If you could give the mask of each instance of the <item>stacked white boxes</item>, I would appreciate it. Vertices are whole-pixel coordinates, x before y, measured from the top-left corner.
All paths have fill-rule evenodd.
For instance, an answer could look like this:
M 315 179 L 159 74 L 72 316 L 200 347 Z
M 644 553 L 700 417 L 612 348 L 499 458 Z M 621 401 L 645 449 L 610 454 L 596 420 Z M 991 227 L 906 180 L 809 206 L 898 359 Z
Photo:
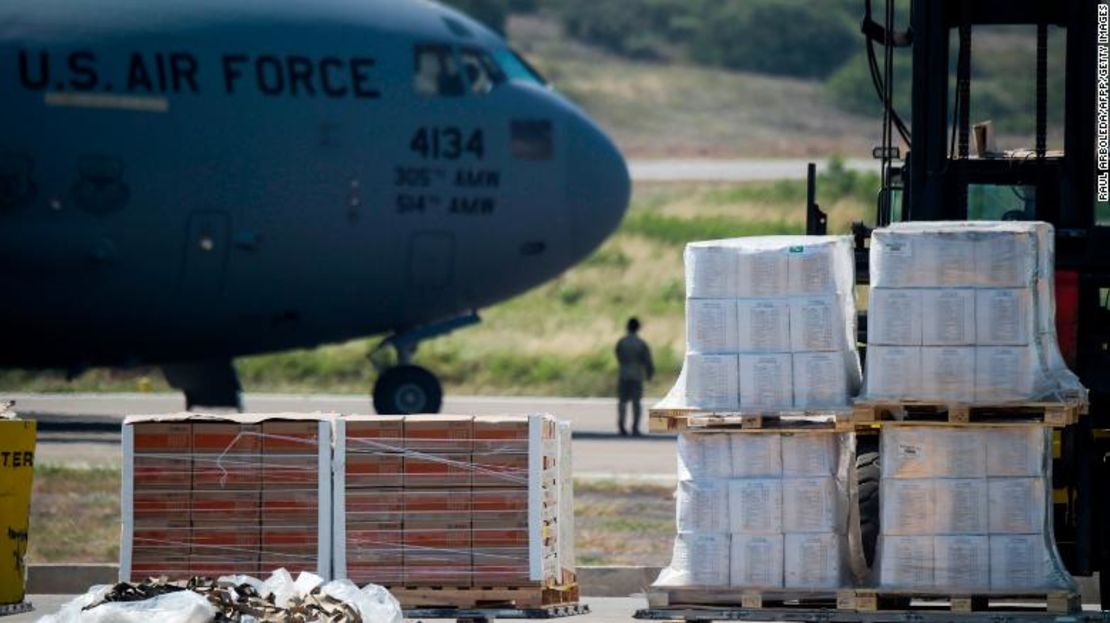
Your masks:
M 661 406 L 727 411 L 765 412 L 846 407 L 860 384 L 860 372 L 855 342 L 854 263 L 851 242 L 847 237 L 797 236 L 771 236 L 690 243 L 685 250 L 687 294 L 687 351 L 683 374 Z
M 1063 361 L 1058 349 L 1054 321 L 1053 268 L 1053 230 L 1050 224 L 1026 222 L 926 222 L 896 224 L 873 231 L 870 252 L 871 285 L 869 303 L 867 370 L 864 394 L 867 399 L 907 399 L 965 404 L 1003 404 L 1008 402 L 1051 399 L 1082 394 L 1082 387 Z
M 854 436 L 828 431 L 810 433 L 746 432 L 682 433 L 678 440 L 679 483 L 676 510 L 677 533 L 671 565 L 663 570 L 654 586 L 665 588 L 737 587 L 766 590 L 832 590 L 845 585 L 852 566 L 848 535 L 850 477 Z
M 1053 540 L 1051 501 L 1051 428 L 1023 425 L 989 427 L 900 425 L 887 423 L 881 430 L 881 529 L 875 566 L 879 588 L 962 594 L 1020 594 L 1075 589 L 1075 585 L 1062 564 Z

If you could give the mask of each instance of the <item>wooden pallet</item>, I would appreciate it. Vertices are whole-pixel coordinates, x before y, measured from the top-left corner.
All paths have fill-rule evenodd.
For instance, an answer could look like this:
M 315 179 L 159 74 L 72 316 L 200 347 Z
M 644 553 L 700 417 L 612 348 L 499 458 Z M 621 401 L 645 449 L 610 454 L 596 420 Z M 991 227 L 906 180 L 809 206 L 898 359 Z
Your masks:
M 590 610 L 587 605 L 575 603 L 523 609 L 491 607 L 483 608 L 412 608 L 404 610 L 405 619 L 455 619 L 459 623 L 493 623 L 497 618 L 514 619 L 550 619 L 589 614 Z
M 645 593 L 650 608 L 667 608 L 679 606 L 738 606 L 744 609 L 753 609 L 795 607 L 834 607 L 838 600 L 838 593 L 832 590 L 818 591 L 795 590 L 783 591 L 773 591 L 715 588 L 673 588 L 671 589 L 653 589 Z
M 577 584 L 567 586 L 555 587 L 531 586 L 509 587 L 453 587 L 447 586 L 413 587 L 395 586 L 387 587 L 405 609 L 432 608 L 456 608 L 483 609 L 497 607 L 506 607 L 518 609 L 540 609 L 551 606 L 578 604 L 579 598 L 579 588 Z
M 808 608 L 804 607 L 749 609 L 738 607 L 718 607 L 695 606 L 691 607 L 651 608 L 637 610 L 632 617 L 639 620 L 682 621 L 693 623 L 708 623 L 718 621 L 749 621 L 753 622 L 780 621 L 795 623 L 1074 623 L 1110 623 L 1110 614 L 1094 611 L 1085 611 L 1064 615 L 1034 610 L 1017 608 L 964 612 L 922 606 L 906 610 L 862 611 L 838 610 L 834 608 Z
M 991 612 L 999 610 L 1013 609 L 1013 602 L 1027 602 L 1045 603 L 1039 611 L 1052 614 L 1074 614 L 1082 609 L 1081 597 L 1075 592 L 1065 591 L 997 595 L 953 594 L 906 590 L 868 589 L 841 591 L 837 600 L 837 609 L 865 612 L 878 612 L 890 610 L 911 610 L 916 602 L 923 601 L 934 602 L 917 607 L 929 607 L 935 609 L 939 606 L 953 612 Z
M 651 408 L 649 412 L 649 431 L 653 433 L 675 433 L 690 430 L 714 430 L 721 429 L 764 430 L 781 432 L 802 431 L 852 431 L 851 409 L 837 410 L 806 410 L 763 412 L 745 412 L 712 411 L 684 408 Z
M 858 425 L 890 421 L 909 421 L 917 423 L 952 425 L 970 424 L 981 425 L 1008 425 L 1018 423 L 1027 424 L 1031 423 L 1054 427 L 1064 427 L 1078 422 L 1079 418 L 1087 413 L 1088 402 L 1076 399 L 1060 401 L 1030 402 L 995 405 L 948 404 L 924 401 L 903 401 L 857 400 L 853 406 L 851 420 Z

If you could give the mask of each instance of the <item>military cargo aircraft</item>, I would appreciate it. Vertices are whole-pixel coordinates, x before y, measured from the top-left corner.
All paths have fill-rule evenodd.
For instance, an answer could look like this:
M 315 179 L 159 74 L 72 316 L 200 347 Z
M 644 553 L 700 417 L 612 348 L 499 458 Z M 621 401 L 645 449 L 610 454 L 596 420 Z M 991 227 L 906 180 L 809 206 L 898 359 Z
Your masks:
M 434 374 L 411 363 L 419 342 L 478 321 L 478 310 L 549 280 L 591 253 L 616 228 L 628 205 L 630 184 L 624 159 L 604 133 L 495 34 L 458 12 L 420 0 L 10 0 L 0 7 L 0 366 L 81 370 L 91 366 L 161 365 L 170 384 L 184 391 L 188 406 L 238 407 L 240 386 L 230 361 L 239 356 L 387 334 L 381 345 L 397 352 L 374 386 L 374 406 L 382 413 L 438 411 L 443 391 Z

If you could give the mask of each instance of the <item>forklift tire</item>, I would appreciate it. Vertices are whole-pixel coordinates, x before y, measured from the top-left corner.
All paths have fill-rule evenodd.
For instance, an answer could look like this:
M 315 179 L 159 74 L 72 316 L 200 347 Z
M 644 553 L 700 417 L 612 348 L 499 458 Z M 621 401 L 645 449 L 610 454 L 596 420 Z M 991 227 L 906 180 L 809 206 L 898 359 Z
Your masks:
M 857 451 L 857 475 L 861 541 L 867 566 L 871 567 L 874 560 L 877 539 L 880 531 L 880 512 L 879 508 L 880 486 L 880 463 L 876 443 L 862 442 Z
M 373 400 L 375 411 L 383 415 L 403 415 L 425 413 L 438 413 L 442 405 L 442 388 L 437 378 L 429 371 L 418 366 L 403 365 L 388 369 L 380 375 L 375 383 L 373 391 Z

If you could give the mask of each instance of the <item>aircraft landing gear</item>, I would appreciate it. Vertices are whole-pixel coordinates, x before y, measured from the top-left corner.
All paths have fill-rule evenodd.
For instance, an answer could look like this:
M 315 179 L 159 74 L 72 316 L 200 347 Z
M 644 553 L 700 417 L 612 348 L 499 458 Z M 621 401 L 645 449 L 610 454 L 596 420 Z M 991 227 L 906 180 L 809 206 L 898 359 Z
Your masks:
M 441 410 L 443 394 L 442 387 L 436 376 L 425 368 L 411 364 L 418 344 L 423 340 L 447 334 L 456 329 L 480 322 L 478 315 L 473 313 L 407 331 L 394 333 L 382 341 L 369 356 L 379 374 L 373 389 L 373 402 L 376 413 L 383 415 L 437 413 Z M 388 346 L 396 350 L 396 364 L 387 363 L 380 355 Z
M 395 414 L 438 413 L 442 405 L 442 387 L 436 376 L 424 368 L 413 365 L 402 365 L 387 369 L 378 377 L 373 390 L 373 400 L 375 411 L 379 414 Z

